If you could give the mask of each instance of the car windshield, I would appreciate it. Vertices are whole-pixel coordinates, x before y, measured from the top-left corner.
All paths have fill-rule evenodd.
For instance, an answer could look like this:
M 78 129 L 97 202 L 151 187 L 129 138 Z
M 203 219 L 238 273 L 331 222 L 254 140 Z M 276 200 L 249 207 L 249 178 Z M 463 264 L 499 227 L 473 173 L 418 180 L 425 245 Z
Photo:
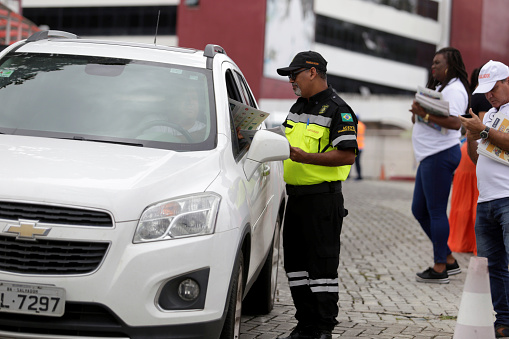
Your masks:
M 215 145 L 216 124 L 211 74 L 208 70 L 183 66 L 113 58 L 67 55 L 19 53 L 11 53 L 0 60 L 0 100 L 2 104 L 0 111 L 0 133 L 118 143 L 130 145 L 168 149 L 180 151 L 212 149 Z

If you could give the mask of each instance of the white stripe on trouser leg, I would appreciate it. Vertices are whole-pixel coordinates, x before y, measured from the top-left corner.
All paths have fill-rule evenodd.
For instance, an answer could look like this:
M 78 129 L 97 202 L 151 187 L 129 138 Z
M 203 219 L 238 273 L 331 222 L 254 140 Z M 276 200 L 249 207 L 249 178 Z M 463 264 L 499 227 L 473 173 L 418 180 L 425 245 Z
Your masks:
M 310 288 L 313 293 L 324 292 L 328 292 L 332 293 L 339 292 L 339 287 L 337 286 L 315 286 L 317 287 L 312 287 Z
M 304 277 L 308 278 L 309 276 L 308 272 L 304 271 L 301 271 L 297 272 L 293 272 L 287 273 L 287 276 L 289 279 L 294 278 L 299 278 Z
M 309 285 L 309 276 L 308 272 L 304 271 L 301 271 L 297 272 L 293 272 L 287 273 L 287 275 L 289 282 L 289 286 L 291 287 L 304 286 Z
M 309 279 L 309 274 L 305 271 L 301 271 L 297 272 L 291 272 L 286 274 L 289 280 L 289 287 L 305 286 L 309 285 L 312 292 L 330 292 L 332 293 L 339 292 L 339 288 L 338 284 L 339 280 L 338 278 L 330 279 Z
M 297 280 L 289 281 L 289 286 L 291 287 L 302 286 L 309 285 L 309 280 L 307 279 L 300 279 L 302 280 Z
M 315 293 L 322 292 L 328 292 L 332 293 L 339 292 L 338 279 L 339 278 L 334 278 L 336 279 L 315 279 L 310 280 L 310 282 L 311 288 L 310 286 L 311 291 Z
M 327 285 L 338 284 L 338 278 L 334 278 L 336 279 L 311 279 L 310 282 L 311 285 Z

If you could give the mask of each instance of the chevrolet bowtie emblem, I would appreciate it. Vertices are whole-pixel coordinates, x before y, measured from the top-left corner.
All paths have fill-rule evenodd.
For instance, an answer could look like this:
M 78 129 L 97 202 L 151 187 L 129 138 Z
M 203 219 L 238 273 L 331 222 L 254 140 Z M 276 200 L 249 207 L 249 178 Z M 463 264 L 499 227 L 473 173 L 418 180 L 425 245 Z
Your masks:
M 35 240 L 35 236 L 46 236 L 52 228 L 37 227 L 37 221 L 19 220 L 19 225 L 7 225 L 5 232 L 17 234 L 17 239 L 28 240 Z

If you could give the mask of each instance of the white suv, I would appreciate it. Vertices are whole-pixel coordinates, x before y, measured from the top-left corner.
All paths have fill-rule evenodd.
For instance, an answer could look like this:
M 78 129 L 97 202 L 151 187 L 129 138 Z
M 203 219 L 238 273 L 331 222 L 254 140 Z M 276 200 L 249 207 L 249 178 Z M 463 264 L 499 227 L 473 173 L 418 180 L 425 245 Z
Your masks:
M 273 308 L 279 245 L 279 232 L 286 199 L 281 161 L 289 156 L 289 145 L 284 137 L 260 127 L 252 142 L 239 138 L 229 103 L 229 98 L 256 108 L 256 102 L 240 70 L 219 46 L 207 45 L 205 51 L 150 45 L 80 39 L 71 33 L 56 31 L 43 31 L 11 46 L 0 54 L 0 274 L 0 338 L 239 338 L 241 304 L 251 312 L 266 313 Z

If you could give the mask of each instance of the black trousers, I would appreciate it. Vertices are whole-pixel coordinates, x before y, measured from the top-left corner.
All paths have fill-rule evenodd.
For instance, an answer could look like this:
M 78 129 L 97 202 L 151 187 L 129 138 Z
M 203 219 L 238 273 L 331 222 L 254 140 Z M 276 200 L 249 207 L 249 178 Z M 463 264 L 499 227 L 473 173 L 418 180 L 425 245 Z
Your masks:
M 338 273 L 340 246 L 340 240 L 343 218 L 346 214 L 343 205 L 343 196 L 341 190 L 331 193 L 308 194 L 300 195 L 290 195 L 287 204 L 283 231 L 284 265 L 296 311 L 296 317 L 299 327 L 313 327 L 320 330 L 332 330 L 337 323 L 339 294 Z

